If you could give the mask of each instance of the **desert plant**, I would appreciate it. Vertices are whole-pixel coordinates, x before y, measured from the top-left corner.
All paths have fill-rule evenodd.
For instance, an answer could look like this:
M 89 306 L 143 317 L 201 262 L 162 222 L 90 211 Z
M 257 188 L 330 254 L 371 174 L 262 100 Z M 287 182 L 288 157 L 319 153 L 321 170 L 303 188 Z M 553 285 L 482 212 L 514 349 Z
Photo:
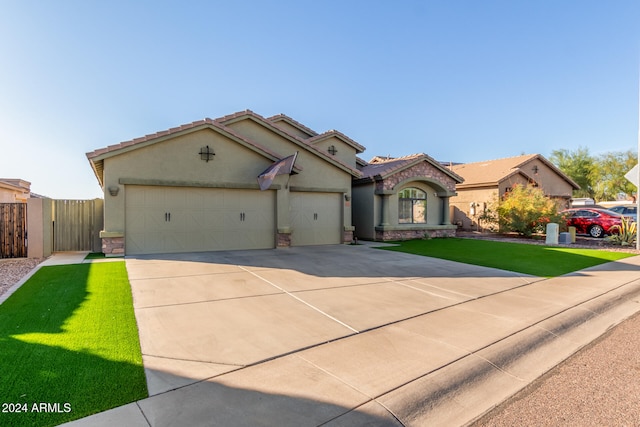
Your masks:
M 623 217 L 622 220 L 621 225 L 615 225 L 610 228 L 610 232 L 613 233 L 607 238 L 610 242 L 624 246 L 628 246 L 634 244 L 636 240 L 637 234 L 637 226 L 636 222 L 629 218 Z

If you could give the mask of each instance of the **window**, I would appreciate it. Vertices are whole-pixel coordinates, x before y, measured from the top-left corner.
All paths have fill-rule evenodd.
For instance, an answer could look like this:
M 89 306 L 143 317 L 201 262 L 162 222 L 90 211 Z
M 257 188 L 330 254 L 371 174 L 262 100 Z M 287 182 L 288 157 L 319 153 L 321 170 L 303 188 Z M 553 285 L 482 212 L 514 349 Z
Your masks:
M 406 188 L 398 193 L 399 219 L 399 223 L 426 223 L 426 193 L 420 189 L 414 188 Z

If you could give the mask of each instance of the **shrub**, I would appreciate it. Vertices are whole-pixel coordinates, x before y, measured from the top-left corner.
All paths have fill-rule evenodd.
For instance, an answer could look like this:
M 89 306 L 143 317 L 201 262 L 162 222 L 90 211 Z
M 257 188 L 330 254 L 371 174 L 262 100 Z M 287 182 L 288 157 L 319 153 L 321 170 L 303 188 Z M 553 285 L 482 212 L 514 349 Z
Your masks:
M 498 220 L 501 230 L 513 231 L 526 236 L 530 236 L 534 233 L 545 233 L 546 224 L 551 222 L 562 223 L 561 217 L 558 213 L 558 207 L 555 201 L 547 197 L 541 189 L 532 185 L 523 186 L 517 183 L 508 194 L 507 193 L 499 203 L 496 210 L 498 215 Z

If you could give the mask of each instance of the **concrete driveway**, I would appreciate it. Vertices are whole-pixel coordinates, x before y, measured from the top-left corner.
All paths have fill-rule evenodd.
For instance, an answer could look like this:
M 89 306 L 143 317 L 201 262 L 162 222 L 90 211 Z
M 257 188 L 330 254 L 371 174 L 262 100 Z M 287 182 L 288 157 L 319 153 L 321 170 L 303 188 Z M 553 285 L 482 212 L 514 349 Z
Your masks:
M 245 426 L 460 425 L 468 422 L 524 386 L 606 330 L 639 309 L 640 261 L 637 257 L 549 280 L 481 267 L 358 246 L 343 245 L 272 250 L 199 253 L 126 258 L 150 394 L 148 399 L 76 422 L 88 425 L 138 425 L 142 426 L 203 425 Z

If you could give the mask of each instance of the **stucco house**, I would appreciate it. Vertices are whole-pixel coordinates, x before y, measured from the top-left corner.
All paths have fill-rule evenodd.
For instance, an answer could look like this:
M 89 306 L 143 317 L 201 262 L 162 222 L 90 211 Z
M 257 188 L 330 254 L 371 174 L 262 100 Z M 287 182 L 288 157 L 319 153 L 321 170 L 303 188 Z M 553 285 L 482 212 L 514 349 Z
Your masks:
M 480 216 L 494 200 L 502 197 L 517 184 L 525 185 L 532 184 L 541 188 L 548 197 L 556 199 L 562 208 L 569 207 L 573 190 L 580 189 L 577 184 L 542 155 L 538 154 L 531 154 L 506 158 L 463 164 L 452 165 L 450 169 L 464 179 L 464 183 L 459 184 L 456 188 L 457 195 L 450 200 L 453 208 L 453 222 L 465 230 L 477 229 L 479 225 L 478 220 Z
M 456 185 L 464 181 L 461 177 L 427 155 L 420 153 L 398 158 L 384 157 L 375 157 L 368 162 L 358 159 L 358 168 L 363 176 L 353 179 L 353 220 L 358 238 L 382 241 L 432 237 L 453 236 L 457 227 L 451 224 L 450 216 L 449 199 L 456 194 Z
M 461 178 L 424 154 L 395 159 L 375 159 L 368 163 L 356 157 L 366 148 L 335 129 L 319 133 L 283 114 L 266 118 L 248 110 L 215 119 L 208 118 L 86 153 L 88 159 L 104 194 L 104 229 L 101 234 L 103 252 L 110 256 L 157 253 L 249 249 L 345 243 L 353 241 L 354 237 L 382 240 L 451 233 L 456 229 L 450 224 L 448 202 Z M 277 175 L 263 192 L 259 187 L 257 177 L 278 162 L 294 154 L 298 153 L 291 174 Z
M 101 233 L 104 253 L 109 255 L 267 248 L 351 242 L 353 235 L 351 207 L 351 179 L 363 176 L 356 166 L 356 154 L 364 151 L 364 147 L 337 131 L 332 130 L 319 134 L 287 116 L 281 115 L 265 118 L 248 110 L 216 119 L 205 119 L 87 153 L 87 157 L 104 192 L 104 229 Z M 260 191 L 256 177 L 275 162 L 298 152 L 292 175 L 278 175 L 267 190 Z
M 26 203 L 28 198 L 30 198 L 30 182 L 20 179 L 0 178 L 0 203 Z

